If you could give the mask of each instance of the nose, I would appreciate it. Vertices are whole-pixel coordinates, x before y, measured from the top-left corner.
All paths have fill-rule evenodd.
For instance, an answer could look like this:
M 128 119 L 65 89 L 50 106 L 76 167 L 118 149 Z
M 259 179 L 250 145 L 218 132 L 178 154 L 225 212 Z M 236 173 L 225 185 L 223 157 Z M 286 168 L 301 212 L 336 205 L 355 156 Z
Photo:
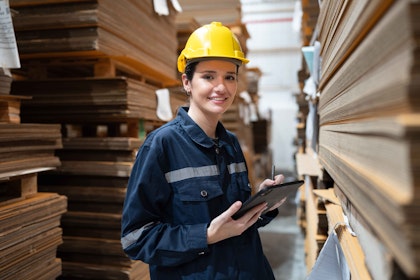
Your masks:
M 225 90 L 226 89 L 225 80 L 223 77 L 218 77 L 218 78 L 213 81 L 215 81 L 214 84 L 214 91 L 218 93 L 223 93 Z

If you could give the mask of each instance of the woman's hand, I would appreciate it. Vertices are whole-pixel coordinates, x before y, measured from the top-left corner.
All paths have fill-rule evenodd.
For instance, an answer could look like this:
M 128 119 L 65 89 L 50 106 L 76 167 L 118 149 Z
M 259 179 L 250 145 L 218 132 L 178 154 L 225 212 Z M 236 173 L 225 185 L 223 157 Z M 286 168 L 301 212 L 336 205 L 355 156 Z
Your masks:
M 284 179 L 284 177 L 281 173 L 280 175 L 276 175 L 274 178 L 274 180 L 270 179 L 265 179 L 259 186 L 258 191 L 259 191 L 265 188 L 270 187 L 274 185 L 277 185 L 282 183 Z
M 265 179 L 259 186 L 258 191 L 259 191 L 266 188 L 283 183 L 284 179 L 284 177 L 281 173 L 280 175 L 276 175 L 274 178 L 274 180 L 269 179 Z M 278 202 L 267 211 L 271 211 L 277 208 L 283 204 L 286 200 L 287 196 L 286 198 L 284 198 Z
M 242 204 L 239 200 L 230 206 L 227 210 L 212 220 L 207 230 L 207 240 L 208 244 L 212 244 L 223 240 L 232 237 L 237 236 L 241 234 L 252 225 L 256 222 L 261 215 L 267 208 L 267 203 L 262 203 L 256 206 L 243 215 L 241 218 L 235 220 L 231 217 L 241 208 Z M 277 175 L 273 180 L 269 179 L 265 179 L 259 186 L 258 191 L 265 188 L 282 183 L 284 179 L 284 175 Z M 283 199 L 270 208 L 269 211 L 273 210 L 280 206 L 287 199 Z
M 235 220 L 231 217 L 239 210 L 242 205 L 241 201 L 237 201 L 230 206 L 227 210 L 212 220 L 207 230 L 207 240 L 208 244 L 212 244 L 223 240 L 232 237 L 237 236 L 241 234 L 252 225 L 256 222 L 262 213 L 267 207 L 266 202 L 256 206 L 250 210 L 240 218 Z

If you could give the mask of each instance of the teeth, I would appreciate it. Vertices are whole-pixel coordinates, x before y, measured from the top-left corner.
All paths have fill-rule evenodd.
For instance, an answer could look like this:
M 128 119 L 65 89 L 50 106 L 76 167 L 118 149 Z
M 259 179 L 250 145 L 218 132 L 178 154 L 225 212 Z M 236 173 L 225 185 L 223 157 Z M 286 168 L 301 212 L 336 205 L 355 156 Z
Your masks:
M 225 98 L 209 98 L 212 100 L 221 101 L 225 100 Z

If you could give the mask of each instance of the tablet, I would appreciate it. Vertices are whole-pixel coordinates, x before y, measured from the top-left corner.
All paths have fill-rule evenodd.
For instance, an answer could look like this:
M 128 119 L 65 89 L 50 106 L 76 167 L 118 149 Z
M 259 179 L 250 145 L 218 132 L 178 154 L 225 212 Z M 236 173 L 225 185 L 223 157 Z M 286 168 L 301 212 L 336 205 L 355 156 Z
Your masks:
M 264 202 L 267 202 L 267 209 L 264 213 L 273 206 L 284 198 L 288 197 L 295 194 L 298 189 L 304 183 L 303 179 L 298 181 L 288 182 L 277 185 L 270 187 L 264 188 L 244 202 L 243 202 L 242 206 L 232 217 L 234 220 L 239 218 L 252 208 Z

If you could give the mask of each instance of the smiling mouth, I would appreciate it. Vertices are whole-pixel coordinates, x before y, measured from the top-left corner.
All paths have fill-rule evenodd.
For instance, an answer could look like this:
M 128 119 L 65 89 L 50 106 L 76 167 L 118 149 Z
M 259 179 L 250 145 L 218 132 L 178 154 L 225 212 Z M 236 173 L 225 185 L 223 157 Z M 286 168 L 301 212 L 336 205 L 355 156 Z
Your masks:
M 228 99 L 224 97 L 212 97 L 214 98 L 209 98 L 210 100 L 219 101 L 224 101 Z

